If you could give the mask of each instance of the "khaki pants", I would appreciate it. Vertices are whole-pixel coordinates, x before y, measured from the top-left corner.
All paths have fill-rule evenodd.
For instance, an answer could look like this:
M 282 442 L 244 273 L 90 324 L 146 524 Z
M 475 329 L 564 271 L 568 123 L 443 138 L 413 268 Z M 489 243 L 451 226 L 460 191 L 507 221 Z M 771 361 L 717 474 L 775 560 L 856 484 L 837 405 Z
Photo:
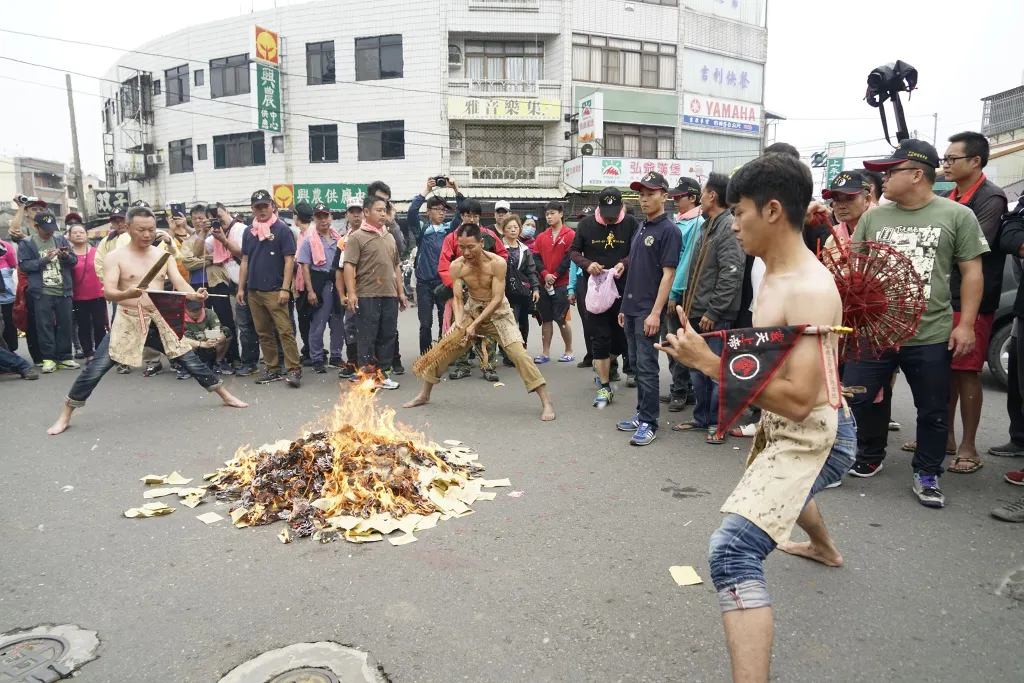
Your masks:
M 301 362 L 292 321 L 290 317 L 288 304 L 280 304 L 278 291 L 257 291 L 249 290 L 247 294 L 248 304 L 259 340 L 259 344 L 268 370 L 280 370 L 280 363 L 274 331 L 277 329 L 285 357 L 286 372 L 301 372 Z
M 514 364 L 528 392 L 532 392 L 546 383 L 537 366 L 526 352 L 518 326 L 509 304 L 507 298 L 486 322 L 478 324 L 477 329 L 478 333 L 497 338 L 499 345 Z M 449 364 L 464 353 L 464 348 L 454 348 L 447 358 L 440 359 L 437 365 L 425 372 L 424 380 L 432 384 L 437 384 Z M 481 302 L 469 297 L 464 305 L 465 315 L 470 319 L 477 317 L 486 306 L 486 302 Z

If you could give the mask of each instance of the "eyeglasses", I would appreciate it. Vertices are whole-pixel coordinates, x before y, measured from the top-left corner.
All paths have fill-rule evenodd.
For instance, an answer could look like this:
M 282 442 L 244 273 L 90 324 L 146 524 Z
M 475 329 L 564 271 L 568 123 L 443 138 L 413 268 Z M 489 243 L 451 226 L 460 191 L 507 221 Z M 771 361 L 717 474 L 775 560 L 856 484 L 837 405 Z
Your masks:
M 967 156 L 946 156 L 941 159 L 942 164 L 945 166 L 951 166 L 957 161 L 961 159 L 966 159 L 971 157 Z
M 882 172 L 883 178 L 889 179 L 895 173 L 903 171 L 921 171 L 922 169 L 914 167 L 901 167 L 903 168 L 887 169 Z

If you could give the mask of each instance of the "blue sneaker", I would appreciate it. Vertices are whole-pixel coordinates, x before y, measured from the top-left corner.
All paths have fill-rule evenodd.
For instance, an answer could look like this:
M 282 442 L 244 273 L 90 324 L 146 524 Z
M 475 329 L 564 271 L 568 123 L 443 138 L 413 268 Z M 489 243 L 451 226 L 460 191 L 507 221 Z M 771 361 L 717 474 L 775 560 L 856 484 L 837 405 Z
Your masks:
M 230 364 L 225 361 L 221 361 L 218 366 L 217 370 L 220 374 L 228 376 L 235 374 L 235 370 L 231 366 Z
M 613 400 L 614 394 L 610 388 L 605 388 L 601 387 L 598 391 L 593 403 L 594 407 L 601 409 L 605 408 Z
M 639 414 L 637 414 L 630 420 L 618 422 L 616 427 L 619 431 L 630 432 L 636 431 L 640 427 Z
M 656 437 L 656 432 L 652 427 L 650 423 L 640 421 L 639 426 L 630 441 L 630 445 L 643 446 L 650 444 Z
M 239 376 L 249 376 L 257 374 L 259 372 L 257 367 L 254 365 L 249 365 L 247 364 L 238 369 L 235 373 Z

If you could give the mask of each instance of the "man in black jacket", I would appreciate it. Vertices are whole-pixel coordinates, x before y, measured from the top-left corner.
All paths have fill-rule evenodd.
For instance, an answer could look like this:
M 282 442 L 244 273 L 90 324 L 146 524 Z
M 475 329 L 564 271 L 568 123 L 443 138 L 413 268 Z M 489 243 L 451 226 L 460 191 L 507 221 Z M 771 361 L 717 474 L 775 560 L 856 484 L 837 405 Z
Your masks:
M 1020 362 L 1022 354 L 1021 344 L 1024 339 L 1019 330 L 1021 318 L 1024 318 L 1024 278 L 1020 278 L 1014 305 L 1013 331 L 1010 340 L 1009 349 L 1007 409 L 1010 421 L 1009 430 L 1010 441 L 1005 445 L 989 448 L 989 454 L 1008 457 L 1024 456 L 1024 379 Z M 1024 198 L 1022 198 L 1014 210 L 1004 216 L 998 248 L 1015 259 L 1024 258 Z M 991 511 L 993 515 L 1006 521 L 1024 522 L 1024 496 L 1019 500 Z M 1016 485 L 1024 485 L 1024 468 L 1003 475 L 1006 482 Z
M 995 310 L 999 307 L 1006 253 L 999 251 L 999 231 L 1007 206 L 1007 198 L 1001 189 L 986 178 L 983 172 L 989 158 L 989 143 L 982 134 L 974 132 L 962 132 L 949 138 L 950 144 L 941 160 L 945 177 L 957 185 L 947 197 L 967 206 L 973 211 L 991 249 L 989 253 L 982 255 L 983 285 L 982 297 L 974 327 L 976 341 L 973 353 L 953 358 L 949 402 L 949 428 L 946 447 L 948 453 L 956 448 L 956 459 L 946 470 L 953 473 L 971 473 L 982 467 L 975 441 L 981 416 L 983 396 L 980 375 L 987 358 L 987 351 L 992 330 Z M 954 317 L 954 328 L 960 321 L 960 294 L 962 278 L 958 268 L 954 268 L 950 277 L 950 287 Z M 963 439 L 957 450 L 954 428 L 958 398 L 960 403 L 963 426 Z
M 576 233 L 570 249 L 570 259 L 583 271 L 575 289 L 581 309 L 585 309 L 590 278 L 611 270 L 619 296 L 607 311 L 599 313 L 589 311 L 583 316 L 584 332 L 590 343 L 600 386 L 593 403 L 595 407 L 604 408 L 613 400 L 614 394 L 610 386 L 611 358 L 627 352 L 625 333 L 617 321 L 625 282 L 623 275 L 629 262 L 630 245 L 637 228 L 636 220 L 625 212 L 620 191 L 615 188 L 606 188 L 598 195 L 598 210 L 583 218 L 576 228 Z

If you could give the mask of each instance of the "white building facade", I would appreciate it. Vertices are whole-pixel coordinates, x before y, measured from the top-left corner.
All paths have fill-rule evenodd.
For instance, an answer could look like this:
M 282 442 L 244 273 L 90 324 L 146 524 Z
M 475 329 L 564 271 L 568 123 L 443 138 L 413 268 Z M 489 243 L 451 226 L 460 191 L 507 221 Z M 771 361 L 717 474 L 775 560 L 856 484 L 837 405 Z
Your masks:
M 135 48 L 110 68 L 103 83 L 106 183 L 159 207 L 175 202 L 218 201 L 244 207 L 254 189 L 271 189 L 282 205 L 319 198 L 339 209 L 374 179 L 389 182 L 396 200 L 405 201 L 423 190 L 428 176 L 449 175 L 469 197 L 534 201 L 589 193 L 608 185 L 627 186 L 633 174 L 653 168 L 671 176 L 727 171 L 757 155 L 762 147 L 766 0 L 441 0 L 426 4 L 409 0 L 378 0 L 372 3 L 311 2 L 191 27 Z

